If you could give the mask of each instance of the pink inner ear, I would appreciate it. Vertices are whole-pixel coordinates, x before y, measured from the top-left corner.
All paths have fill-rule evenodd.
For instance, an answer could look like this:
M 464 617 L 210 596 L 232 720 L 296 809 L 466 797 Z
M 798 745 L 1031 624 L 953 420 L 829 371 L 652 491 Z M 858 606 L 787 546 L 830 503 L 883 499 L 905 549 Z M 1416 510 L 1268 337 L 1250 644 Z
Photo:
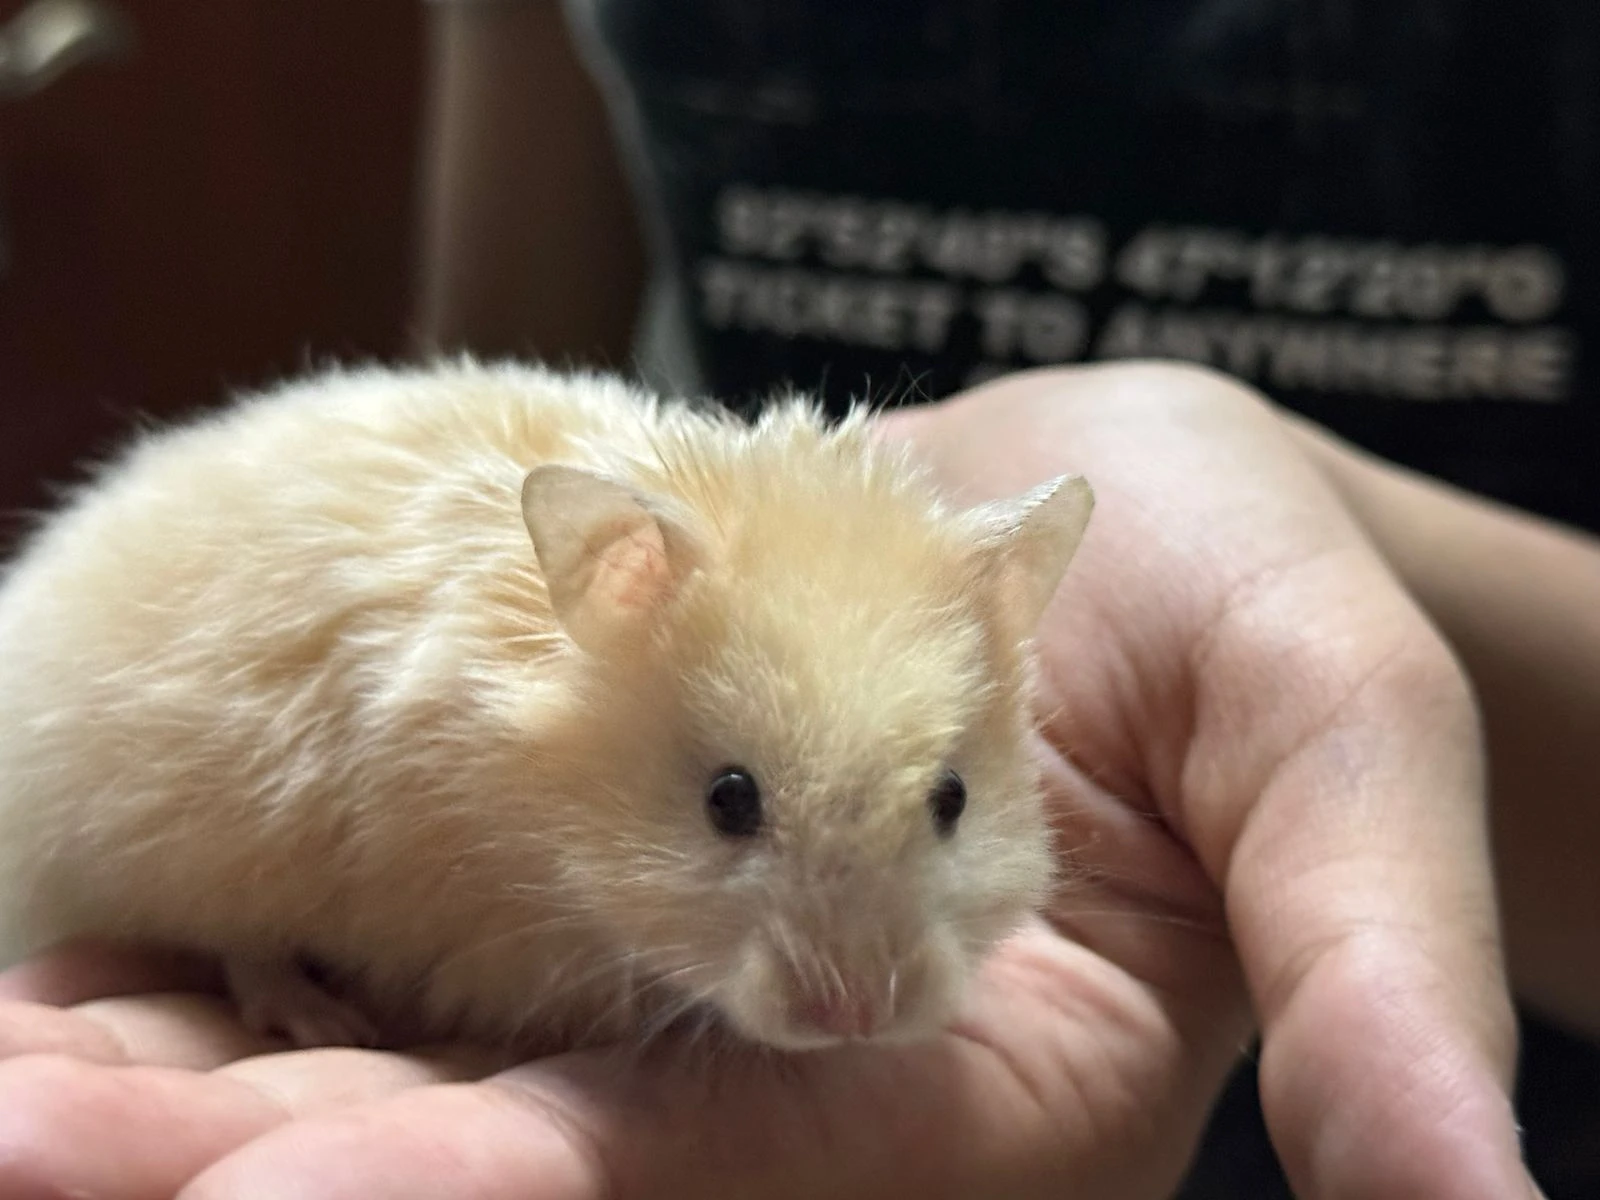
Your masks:
M 609 542 L 596 556 L 589 588 L 592 599 L 616 609 L 634 611 L 645 609 L 659 602 L 670 588 L 671 572 L 660 528 L 652 521 L 645 520 Z

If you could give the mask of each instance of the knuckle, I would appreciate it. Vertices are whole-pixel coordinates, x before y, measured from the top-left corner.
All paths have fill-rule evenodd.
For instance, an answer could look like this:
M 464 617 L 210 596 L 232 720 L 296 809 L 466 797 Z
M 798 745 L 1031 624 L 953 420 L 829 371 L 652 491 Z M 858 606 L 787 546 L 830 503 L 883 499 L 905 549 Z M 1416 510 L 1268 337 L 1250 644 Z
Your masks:
M 1270 409 L 1270 403 L 1264 395 L 1241 380 L 1205 364 L 1172 360 L 1147 360 L 1133 359 L 1107 364 L 1099 364 L 1086 369 L 1103 373 L 1101 377 L 1132 393 L 1141 393 L 1168 399 L 1189 399 L 1211 407 L 1222 405 L 1265 413 Z

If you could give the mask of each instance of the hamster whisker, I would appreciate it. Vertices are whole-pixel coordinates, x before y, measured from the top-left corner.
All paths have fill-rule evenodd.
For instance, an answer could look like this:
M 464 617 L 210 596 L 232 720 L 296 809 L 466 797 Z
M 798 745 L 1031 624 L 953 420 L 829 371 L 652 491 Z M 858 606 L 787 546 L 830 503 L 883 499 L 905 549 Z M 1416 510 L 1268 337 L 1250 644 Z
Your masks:
M 460 947 L 435 963 L 432 969 L 436 974 L 457 966 L 472 957 L 493 952 L 512 942 L 567 928 L 581 927 L 586 915 L 580 912 L 550 914 L 534 921 L 508 929 L 489 938 Z
M 787 922 L 778 921 L 771 926 L 769 935 L 778 949 L 781 960 L 789 966 L 800 982 L 809 983 L 811 973 L 810 968 L 812 956 L 799 944 Z
M 703 969 L 700 965 L 679 966 L 663 974 L 650 967 L 650 959 L 666 953 L 687 951 L 688 947 L 654 947 L 649 954 L 626 952 L 603 965 L 617 974 L 616 996 L 599 1011 L 584 1033 L 585 1040 L 592 1038 L 601 1030 L 611 1025 L 620 1014 L 637 1014 L 643 1000 L 655 993 L 664 992 L 673 1002 L 667 1009 L 676 1011 L 668 1017 L 663 1028 L 670 1025 L 686 1006 L 691 1007 L 701 1001 L 693 990 L 683 991 L 667 981 L 692 974 Z M 587 972 L 578 978 L 564 981 L 569 991 L 581 988 L 596 975 L 606 972 Z M 641 965 L 650 973 L 641 983 L 638 978 Z M 629 1020 L 626 1025 L 637 1025 L 636 1020 Z
M 826 974 L 830 992 L 835 997 L 844 997 L 849 989 L 843 977 L 836 964 L 830 959 L 823 959 L 822 965 Z
M 697 966 L 682 968 L 650 980 L 640 992 L 665 992 L 668 1003 L 663 1004 L 655 1019 L 643 1026 L 643 1041 L 648 1042 L 663 1033 L 685 1014 L 703 1003 L 707 997 L 698 988 L 679 988 L 675 981 L 691 977 L 701 969 Z
M 668 1034 L 676 1031 L 681 1035 L 677 1044 L 687 1056 L 714 1057 L 720 1046 L 714 1035 L 724 1028 L 721 1017 L 708 994 L 691 991 L 685 993 L 670 1006 L 663 1008 L 655 1020 L 646 1026 L 641 1037 L 635 1044 L 640 1053 L 663 1041 Z
M 686 1028 L 684 1046 L 688 1054 L 706 1054 L 709 1050 L 708 1057 L 714 1058 L 717 1046 L 712 1036 L 720 1027 L 720 1019 L 714 1009 L 704 1002 L 691 1008 L 686 1015 L 692 1018 Z
M 1104 865 L 1087 863 L 1080 861 L 1068 861 L 1064 866 L 1062 884 L 1070 886 L 1091 886 L 1104 883 L 1123 883 L 1137 886 L 1148 883 L 1148 876 L 1132 870 L 1123 870 Z
M 584 970 L 575 975 L 565 974 L 560 968 L 550 976 L 550 984 L 561 992 L 569 994 L 579 991 L 610 975 L 615 975 L 619 982 L 619 988 L 625 996 L 631 997 L 648 990 L 662 977 L 661 969 L 652 965 L 652 960 L 670 955 L 678 956 L 686 952 L 689 948 L 678 946 L 653 947 L 649 952 L 622 951 L 612 956 L 587 963 Z M 649 975 L 641 986 L 637 981 L 641 966 Z M 586 956 L 574 955 L 567 962 Z M 699 968 L 679 968 L 683 970 L 691 970 Z
M 1055 904 L 1047 910 L 1046 916 L 1054 924 L 1059 925 L 1081 919 L 1094 918 L 1098 919 L 1115 918 L 1179 928 L 1198 933 L 1225 936 L 1225 929 L 1220 921 L 1212 922 L 1173 913 L 1109 907 L 1091 908 L 1066 908 Z
M 619 837 L 615 843 L 616 848 L 637 856 L 638 866 L 641 870 L 641 878 L 645 877 L 645 869 L 682 869 L 702 865 L 688 852 L 657 843 Z M 502 836 L 505 842 L 525 842 L 546 851 L 553 837 L 559 837 L 559 833 L 548 829 L 524 831 Z M 502 842 L 490 843 L 498 851 Z M 554 891 L 556 887 L 546 884 Z

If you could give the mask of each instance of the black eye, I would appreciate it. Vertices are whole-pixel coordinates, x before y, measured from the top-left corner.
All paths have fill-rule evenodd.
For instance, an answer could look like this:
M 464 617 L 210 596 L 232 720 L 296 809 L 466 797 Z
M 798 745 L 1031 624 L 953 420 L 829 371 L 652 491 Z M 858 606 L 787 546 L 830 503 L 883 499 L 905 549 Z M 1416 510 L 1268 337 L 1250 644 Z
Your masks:
M 706 802 L 711 823 L 718 832 L 728 837 L 747 837 L 755 835 L 760 829 L 762 822 L 762 804 L 760 788 L 753 777 L 741 767 L 730 767 L 718 774 L 712 781 L 706 793 Z
M 954 771 L 946 770 L 927 799 L 937 831 L 941 836 L 948 836 L 953 833 L 966 804 L 966 788 L 961 778 Z

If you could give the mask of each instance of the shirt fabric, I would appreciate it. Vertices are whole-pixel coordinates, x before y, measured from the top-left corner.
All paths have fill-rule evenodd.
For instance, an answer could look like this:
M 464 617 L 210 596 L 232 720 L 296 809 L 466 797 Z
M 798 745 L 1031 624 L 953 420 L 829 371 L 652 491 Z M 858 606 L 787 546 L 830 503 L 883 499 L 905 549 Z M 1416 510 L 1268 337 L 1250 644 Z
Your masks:
M 935 397 L 1005 370 L 1048 363 L 1140 357 L 1193 359 L 1223 369 L 1376 452 L 1501 499 L 1593 529 L 1600 528 L 1600 487 L 1588 478 L 1600 434 L 1591 343 L 1600 318 L 1594 266 L 1600 246 L 1600 6 L 1589 0 L 1393 0 L 877 0 L 869 5 L 808 0 L 569 0 L 569 10 L 611 95 L 660 262 L 647 357 L 665 383 L 745 403 L 792 382 L 833 402 Z

